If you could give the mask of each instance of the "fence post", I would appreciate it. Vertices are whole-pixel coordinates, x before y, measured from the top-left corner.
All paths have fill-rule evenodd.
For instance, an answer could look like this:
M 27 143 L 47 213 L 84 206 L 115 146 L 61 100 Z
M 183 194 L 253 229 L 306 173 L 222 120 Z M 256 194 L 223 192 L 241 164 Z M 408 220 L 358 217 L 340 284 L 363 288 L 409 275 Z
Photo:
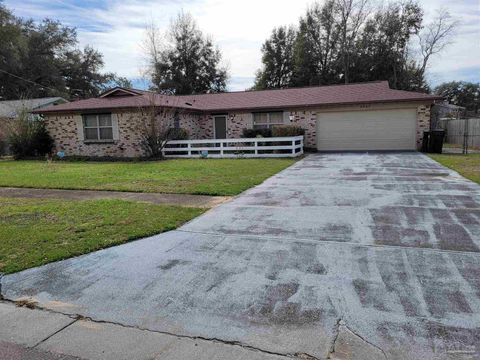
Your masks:
M 187 145 L 188 152 L 188 156 L 191 157 L 191 144 L 189 141 Z
M 466 130 L 465 137 L 465 154 L 468 154 L 469 140 L 469 123 L 469 119 L 468 116 L 465 120 L 466 124 L 465 125 Z
M 254 140 L 254 154 L 257 155 L 258 155 L 258 140 Z

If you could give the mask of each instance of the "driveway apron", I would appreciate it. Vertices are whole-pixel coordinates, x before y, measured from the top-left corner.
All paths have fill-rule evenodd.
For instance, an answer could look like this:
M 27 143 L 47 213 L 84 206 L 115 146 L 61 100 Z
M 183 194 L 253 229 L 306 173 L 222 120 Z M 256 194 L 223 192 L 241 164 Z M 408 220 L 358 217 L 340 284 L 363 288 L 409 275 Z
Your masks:
M 340 330 L 346 329 L 388 359 L 455 359 L 478 358 L 480 352 L 480 187 L 419 153 L 386 153 L 382 154 L 320 154 L 310 155 L 256 187 L 195 219 L 178 230 L 4 277 L 2 283 L 2 294 L 9 299 L 32 297 L 40 306 L 70 314 L 78 314 L 99 320 L 179 335 L 236 342 L 270 352 L 291 355 L 305 354 L 324 359 L 336 348 Z

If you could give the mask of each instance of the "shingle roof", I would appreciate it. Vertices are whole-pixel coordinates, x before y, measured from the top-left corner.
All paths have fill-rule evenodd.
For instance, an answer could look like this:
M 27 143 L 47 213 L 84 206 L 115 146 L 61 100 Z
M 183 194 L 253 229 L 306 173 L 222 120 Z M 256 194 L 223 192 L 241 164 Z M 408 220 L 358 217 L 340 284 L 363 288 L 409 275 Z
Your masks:
M 120 96 L 88 99 L 47 108 L 37 111 L 42 113 L 55 112 L 70 112 L 107 110 L 121 108 L 136 108 L 151 105 L 172 107 L 192 110 L 202 112 L 213 112 L 252 109 L 253 110 L 284 108 L 296 108 L 329 105 L 339 105 L 369 103 L 418 101 L 431 101 L 441 99 L 441 97 L 420 93 L 390 89 L 387 81 L 337 85 L 271 90 L 234 92 L 210 94 L 177 96 L 162 95 L 145 92 L 141 95 L 131 96 Z
M 29 111 L 35 110 L 59 102 L 65 103 L 68 101 L 60 97 L 46 97 L 44 98 L 14 100 L 0 101 L 0 117 L 15 117 L 18 111 L 22 109 Z

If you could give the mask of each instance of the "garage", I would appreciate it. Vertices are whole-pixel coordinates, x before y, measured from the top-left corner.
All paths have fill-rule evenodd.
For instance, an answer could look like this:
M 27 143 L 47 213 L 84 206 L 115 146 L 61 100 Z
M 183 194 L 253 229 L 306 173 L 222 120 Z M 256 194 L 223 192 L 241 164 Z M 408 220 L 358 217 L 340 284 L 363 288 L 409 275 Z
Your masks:
M 409 108 L 407 109 L 400 109 L 357 111 L 327 112 L 317 114 L 316 134 L 317 140 L 317 149 L 320 151 L 344 151 L 367 150 L 416 150 L 416 130 L 417 118 L 416 109 Z

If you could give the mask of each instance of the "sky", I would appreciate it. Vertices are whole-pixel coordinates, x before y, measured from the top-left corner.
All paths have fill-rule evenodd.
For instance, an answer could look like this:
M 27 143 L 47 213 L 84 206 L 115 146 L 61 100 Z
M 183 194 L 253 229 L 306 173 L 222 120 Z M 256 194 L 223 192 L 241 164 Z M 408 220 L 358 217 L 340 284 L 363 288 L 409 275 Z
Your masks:
M 261 66 L 261 45 L 269 36 L 274 27 L 282 25 L 295 25 L 313 0 L 124 0 L 4 0 L 5 6 L 14 11 L 15 15 L 40 20 L 47 17 L 59 20 L 63 23 L 77 28 L 80 48 L 89 44 L 104 54 L 105 70 L 131 79 L 135 87 L 144 88 L 149 85 L 143 76 L 146 60 L 141 47 L 147 24 L 154 23 L 161 30 L 166 31 L 172 18 L 182 10 L 192 14 L 203 32 L 211 36 L 222 51 L 224 64 L 228 67 L 230 75 L 228 90 L 243 90 L 252 87 L 256 70 Z M 460 22 L 449 48 L 431 60 L 427 75 L 428 83 L 433 86 L 445 81 L 459 80 L 480 82 L 480 0 L 419 0 L 425 11 L 425 24 L 434 17 L 436 9 L 445 8 Z

